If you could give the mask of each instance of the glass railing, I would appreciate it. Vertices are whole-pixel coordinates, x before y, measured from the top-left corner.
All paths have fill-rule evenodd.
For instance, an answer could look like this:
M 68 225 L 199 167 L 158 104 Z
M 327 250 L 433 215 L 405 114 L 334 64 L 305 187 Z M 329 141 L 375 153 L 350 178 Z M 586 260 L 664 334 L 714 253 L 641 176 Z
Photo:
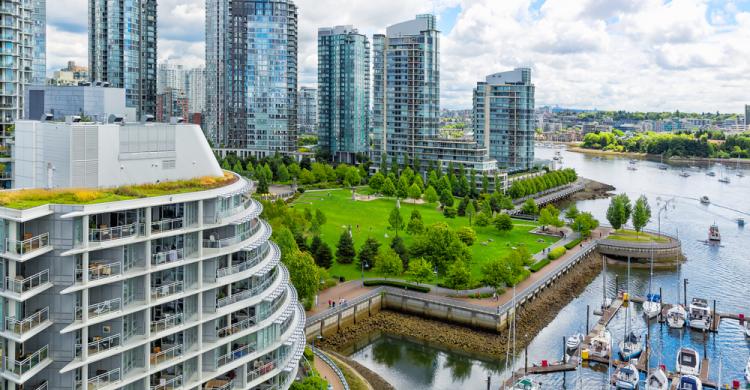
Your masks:
M 87 345 L 88 355 L 94 355 L 108 350 L 117 347 L 121 345 L 122 339 L 120 333 L 114 335 L 98 339 L 88 343 Z M 76 355 L 80 356 L 82 345 L 80 344 L 76 344 Z
M 29 385 L 28 388 L 32 390 L 47 390 L 48 388 L 48 383 L 47 381 L 43 381 L 43 382 L 35 384 Z
M 88 280 L 93 281 L 110 277 L 120 275 L 122 272 L 122 266 L 121 262 L 113 262 L 115 263 L 103 264 L 91 264 L 88 269 Z M 82 283 L 83 279 L 84 270 L 82 269 L 76 269 L 76 280 Z
M 143 234 L 144 223 L 134 223 L 126 225 L 103 228 L 90 229 L 89 234 L 89 241 L 94 242 L 103 242 L 136 236 L 136 235 Z
M 12 359 L 8 357 L 3 357 L 3 368 L 5 371 L 20 377 L 34 368 L 48 358 L 48 345 L 42 346 L 42 348 L 20 361 Z
M 6 251 L 19 255 L 24 255 L 42 249 L 49 247 L 49 233 L 45 233 L 20 241 L 6 239 Z
M 251 343 L 235 349 L 228 353 L 219 357 L 217 360 L 217 367 L 220 367 L 240 358 L 244 356 L 248 355 L 256 350 L 256 343 Z
M 183 375 L 179 375 L 167 380 L 166 378 L 161 378 L 159 385 L 150 386 L 150 390 L 171 390 L 176 389 L 181 387 L 183 383 Z
M 232 389 L 234 384 L 234 380 L 228 380 L 216 379 L 208 382 L 203 388 L 203 390 L 227 390 Z
M 258 255 L 251 260 L 247 260 L 241 263 L 227 267 L 221 268 L 217 270 L 216 279 L 242 272 L 258 264 L 261 260 L 265 258 L 270 250 L 267 245 L 264 250 Z
M 88 315 L 89 319 L 94 318 L 110 313 L 121 310 L 122 306 L 121 298 L 116 298 L 94 304 L 88 306 Z M 82 320 L 82 309 L 80 306 L 76 308 L 76 320 Z
M 184 248 L 178 248 L 152 254 L 152 265 L 158 265 L 165 264 L 173 262 L 184 259 Z
M 254 287 L 250 289 L 239 292 L 227 297 L 222 298 L 217 300 L 217 309 L 239 301 L 247 299 L 263 291 L 269 287 L 276 279 L 276 275 L 271 276 L 273 277 L 267 279 L 259 285 Z
M 17 279 L 21 276 L 16 276 L 16 278 L 6 277 L 6 289 L 13 292 L 20 294 L 30 291 L 45 284 L 49 283 L 49 271 L 48 269 L 24 279 Z
M 121 375 L 120 368 L 116 368 L 107 372 L 96 376 L 88 380 L 88 389 L 98 389 L 107 386 L 116 382 L 120 381 Z
M 243 210 L 251 206 L 254 202 L 250 199 L 247 200 L 238 204 L 239 205 L 229 207 L 229 208 L 217 210 L 214 214 L 204 216 L 204 224 L 216 224 L 225 218 L 235 215 L 239 213 Z
M 164 219 L 159 221 L 155 221 L 151 223 L 152 234 L 156 234 L 178 229 L 184 228 L 184 218 L 174 218 L 172 219 Z
M 172 360 L 182 355 L 183 344 L 179 344 L 166 350 L 151 354 L 150 361 L 151 365 L 159 364 L 167 361 Z
M 18 335 L 22 335 L 30 331 L 49 319 L 49 308 L 45 307 L 22 320 L 16 320 L 15 317 L 10 317 L 6 318 L 5 323 L 6 330 Z
M 240 321 L 225 327 L 218 329 L 216 335 L 220 338 L 226 337 L 244 330 L 250 328 L 256 324 L 256 320 L 255 316 L 253 316 Z
M 258 232 L 263 224 L 262 222 L 258 222 L 251 229 L 235 235 L 229 237 L 218 239 L 203 239 L 203 248 L 211 248 L 218 249 L 228 247 L 239 243 L 246 240 Z
M 164 331 L 180 325 L 183 323 L 184 319 L 183 313 L 178 313 L 156 321 L 151 321 L 151 332 L 154 333 Z
M 152 287 L 151 298 L 154 299 L 158 299 L 162 298 L 179 293 L 181 293 L 184 289 L 184 284 L 182 281 L 179 281 L 156 287 Z
M 248 371 L 247 376 L 247 381 L 250 382 L 274 370 L 281 362 L 283 358 L 277 358 L 273 360 L 268 362 L 260 362 L 258 361 L 249 363 L 248 368 L 252 365 L 253 369 Z

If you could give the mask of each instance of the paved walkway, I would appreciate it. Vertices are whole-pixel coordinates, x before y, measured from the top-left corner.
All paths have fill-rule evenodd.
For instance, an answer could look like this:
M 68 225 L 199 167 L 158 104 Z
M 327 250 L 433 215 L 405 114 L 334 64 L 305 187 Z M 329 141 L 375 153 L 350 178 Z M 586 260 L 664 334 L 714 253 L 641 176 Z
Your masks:
M 344 390 L 344 387 L 340 380 L 332 368 L 321 359 L 317 357 L 314 360 L 314 366 L 322 378 L 326 380 L 329 384 L 333 386 L 333 390 Z

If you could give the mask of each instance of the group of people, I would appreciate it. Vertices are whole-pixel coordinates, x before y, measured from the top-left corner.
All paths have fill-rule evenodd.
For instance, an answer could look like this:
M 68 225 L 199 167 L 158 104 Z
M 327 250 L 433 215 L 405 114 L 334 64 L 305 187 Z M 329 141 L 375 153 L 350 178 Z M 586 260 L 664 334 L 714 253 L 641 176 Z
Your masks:
M 329 298 L 328 303 L 328 307 L 331 308 L 335 308 L 337 304 L 335 300 L 330 300 Z M 340 306 L 344 306 L 348 304 L 348 302 L 346 299 L 340 298 L 339 301 L 338 305 Z

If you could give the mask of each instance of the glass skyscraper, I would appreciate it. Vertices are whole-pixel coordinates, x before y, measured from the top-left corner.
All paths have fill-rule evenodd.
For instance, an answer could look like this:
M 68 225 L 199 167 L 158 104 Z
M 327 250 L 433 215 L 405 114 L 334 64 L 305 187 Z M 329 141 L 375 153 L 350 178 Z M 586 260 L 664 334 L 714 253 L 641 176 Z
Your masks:
M 318 120 L 318 98 L 317 96 L 318 92 L 316 88 L 306 87 L 304 86 L 299 88 L 298 97 L 298 122 L 299 134 L 314 134 L 317 132 Z
M 320 151 L 337 161 L 354 163 L 357 155 L 367 153 L 369 149 L 369 57 L 370 47 L 368 38 L 350 26 L 338 26 L 330 28 L 321 28 L 318 32 L 318 67 L 319 115 L 318 140 Z
M 527 68 L 518 68 L 512 71 L 498 73 L 487 76 L 485 81 L 477 83 L 473 96 L 473 123 L 475 139 L 479 145 L 489 149 L 489 155 L 498 162 L 499 167 L 511 172 L 527 170 L 532 168 L 534 159 L 534 96 L 535 88 L 531 81 L 531 70 Z
M 155 113 L 157 76 L 156 72 L 157 30 L 157 0 L 89 0 L 89 51 L 90 77 L 93 82 L 108 82 L 110 86 L 126 89 L 126 106 L 136 108 L 139 117 Z
M 262 156 L 277 153 L 290 153 L 296 150 L 297 126 L 297 8 L 292 0 L 208 0 L 206 14 L 206 48 L 208 109 L 206 119 L 208 136 L 218 148 L 234 152 L 241 156 L 252 155 Z

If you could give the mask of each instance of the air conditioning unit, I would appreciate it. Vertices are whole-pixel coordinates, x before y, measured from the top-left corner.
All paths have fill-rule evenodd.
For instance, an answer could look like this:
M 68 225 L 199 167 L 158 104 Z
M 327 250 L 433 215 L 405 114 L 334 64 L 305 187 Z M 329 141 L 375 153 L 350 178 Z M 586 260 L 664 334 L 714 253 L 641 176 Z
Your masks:
M 40 120 L 42 122 L 52 121 L 54 119 L 54 115 L 50 113 L 47 113 L 43 114 Z
M 145 123 L 153 123 L 155 122 L 155 118 L 154 116 L 149 114 L 145 114 L 142 119 L 142 122 Z
M 170 124 L 174 125 L 179 124 L 183 124 L 185 123 L 185 119 L 181 117 L 171 117 L 170 120 Z

